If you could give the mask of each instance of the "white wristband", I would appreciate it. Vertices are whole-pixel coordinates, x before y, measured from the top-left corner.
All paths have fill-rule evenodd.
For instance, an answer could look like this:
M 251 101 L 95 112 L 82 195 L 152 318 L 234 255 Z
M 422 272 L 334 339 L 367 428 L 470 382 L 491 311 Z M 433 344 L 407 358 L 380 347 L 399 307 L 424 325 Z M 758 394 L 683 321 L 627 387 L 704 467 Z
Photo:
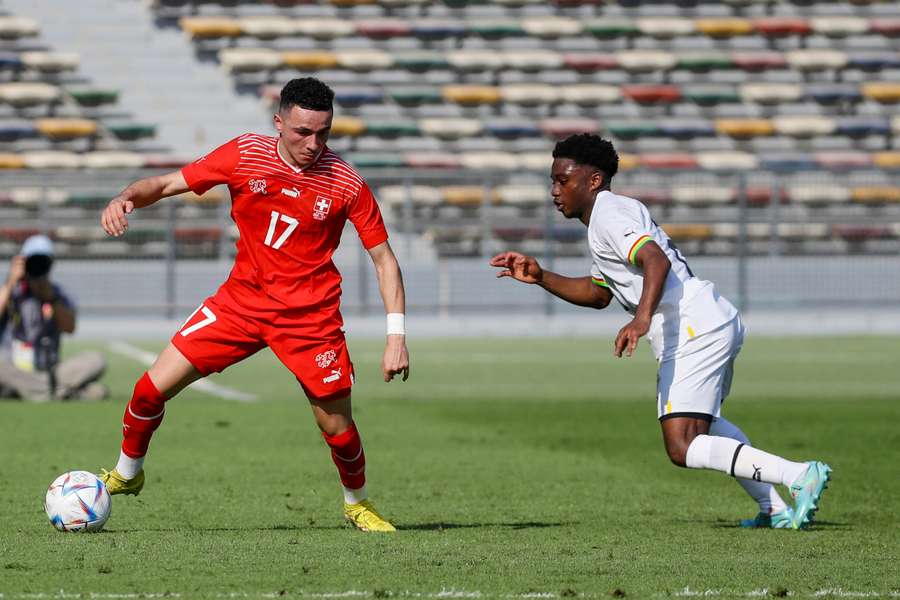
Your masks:
M 405 335 L 405 315 L 402 313 L 388 313 L 386 318 L 387 326 L 387 335 Z

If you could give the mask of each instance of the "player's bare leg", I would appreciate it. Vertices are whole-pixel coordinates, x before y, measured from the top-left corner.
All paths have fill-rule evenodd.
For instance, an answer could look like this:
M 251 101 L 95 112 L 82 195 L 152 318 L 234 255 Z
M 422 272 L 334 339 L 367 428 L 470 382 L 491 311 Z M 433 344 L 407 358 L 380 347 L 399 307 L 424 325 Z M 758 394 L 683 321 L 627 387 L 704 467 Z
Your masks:
M 709 422 L 703 419 L 688 417 L 675 417 L 661 421 L 667 453 L 674 464 L 685 467 L 717 470 L 738 478 L 763 483 L 787 485 L 798 504 L 791 516 L 791 526 L 796 529 L 808 525 L 816 508 L 815 504 L 824 489 L 830 468 L 822 463 L 814 462 L 806 463 L 789 461 L 778 456 L 762 451 L 734 438 L 711 434 Z M 816 479 L 809 484 L 808 480 Z
M 118 462 L 112 471 L 102 470 L 100 477 L 105 483 L 110 494 L 139 494 L 144 484 L 143 462 L 152 436 L 163 420 L 166 400 L 173 397 L 185 387 L 200 378 L 200 374 L 171 342 L 160 354 L 147 372 L 139 379 L 134 388 L 133 395 L 125 410 L 123 421 L 123 441 Z
M 396 531 L 392 524 L 377 513 L 367 497 L 365 482 L 365 457 L 360 437 L 352 418 L 352 407 L 351 398 L 349 394 L 343 397 L 318 399 L 314 398 L 309 399 L 314 416 L 326 442 L 331 449 L 332 458 L 339 472 L 344 494 L 344 515 L 346 520 L 362 531 L 383 532 Z

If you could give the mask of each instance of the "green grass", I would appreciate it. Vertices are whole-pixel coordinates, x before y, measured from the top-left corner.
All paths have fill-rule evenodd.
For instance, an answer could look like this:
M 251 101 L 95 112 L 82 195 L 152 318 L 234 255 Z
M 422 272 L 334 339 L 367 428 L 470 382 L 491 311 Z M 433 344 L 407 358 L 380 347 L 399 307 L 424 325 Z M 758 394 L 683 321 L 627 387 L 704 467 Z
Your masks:
M 267 351 L 215 377 L 218 383 L 261 395 L 255 404 L 236 403 L 189 390 L 171 402 L 147 462 L 148 483 L 140 497 L 117 497 L 105 531 L 96 535 L 59 534 L 48 523 L 41 508 L 45 488 L 56 475 L 66 470 L 111 467 L 119 451 L 121 409 L 143 367 L 130 359 L 111 355 L 108 379 L 115 400 L 99 403 L 46 404 L 0 403 L 0 598 L 42 597 L 170 593 L 187 597 L 299 597 L 355 591 L 368 597 L 490 597 L 544 593 L 558 597 L 647 597 L 677 595 L 836 597 L 856 592 L 884 598 L 900 596 L 900 338 L 767 339 L 751 336 L 742 353 L 725 415 L 742 426 L 757 446 L 793 459 L 820 458 L 835 467 L 835 479 L 825 496 L 816 528 L 805 532 L 740 530 L 735 523 L 756 508 L 734 481 L 718 473 L 680 470 L 667 463 L 655 417 L 655 368 L 647 347 L 631 360 L 613 359 L 610 340 L 413 341 L 411 381 L 386 385 L 379 378 L 380 344 L 368 342 L 351 345 L 359 378 L 353 402 L 367 452 L 370 493 L 377 504 L 402 530 L 395 536 L 365 535 L 342 527 L 337 474 L 293 378 Z

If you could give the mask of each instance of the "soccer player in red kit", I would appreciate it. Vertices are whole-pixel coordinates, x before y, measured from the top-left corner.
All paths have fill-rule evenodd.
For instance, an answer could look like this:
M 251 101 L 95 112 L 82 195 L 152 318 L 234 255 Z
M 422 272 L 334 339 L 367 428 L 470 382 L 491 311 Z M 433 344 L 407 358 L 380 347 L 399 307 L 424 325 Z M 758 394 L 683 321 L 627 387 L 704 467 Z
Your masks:
M 367 497 L 365 482 L 365 456 L 351 410 L 351 391 L 354 375 L 343 332 L 339 307 L 341 277 L 331 258 L 349 218 L 373 261 L 387 317 L 387 341 L 381 365 L 385 382 L 400 374 L 405 382 L 410 370 L 404 323 L 405 294 L 399 265 L 388 242 L 382 216 L 369 188 L 356 171 L 326 146 L 333 117 L 333 91 L 314 77 L 291 80 L 283 89 L 274 122 L 278 137 L 245 133 L 178 171 L 134 182 L 108 204 L 100 220 L 106 233 L 120 237 L 128 228 L 127 214 L 167 197 L 190 191 L 200 194 L 219 184 L 228 184 L 232 199 L 231 215 L 239 230 L 235 263 L 227 280 L 191 314 L 147 372 L 139 379 L 124 414 L 121 454 L 115 469 L 100 474 L 111 494 L 139 494 L 144 484 L 143 463 L 151 437 L 163 419 L 166 401 L 197 379 L 218 372 L 268 346 L 297 379 L 307 397 L 340 476 L 344 492 L 344 517 L 362 531 L 394 531 L 392 524 L 377 513 Z

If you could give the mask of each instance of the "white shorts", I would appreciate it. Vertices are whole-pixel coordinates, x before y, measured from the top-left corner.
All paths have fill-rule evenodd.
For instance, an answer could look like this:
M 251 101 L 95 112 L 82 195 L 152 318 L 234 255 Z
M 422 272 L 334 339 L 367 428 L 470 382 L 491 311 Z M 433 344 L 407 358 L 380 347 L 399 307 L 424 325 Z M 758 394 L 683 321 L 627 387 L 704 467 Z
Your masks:
M 673 358 L 661 362 L 659 366 L 657 387 L 658 417 L 661 421 L 673 417 L 693 417 L 709 421 L 720 416 L 721 404 L 730 392 L 734 362 L 743 344 L 745 329 L 738 315 L 723 326 L 689 340 L 680 347 Z

